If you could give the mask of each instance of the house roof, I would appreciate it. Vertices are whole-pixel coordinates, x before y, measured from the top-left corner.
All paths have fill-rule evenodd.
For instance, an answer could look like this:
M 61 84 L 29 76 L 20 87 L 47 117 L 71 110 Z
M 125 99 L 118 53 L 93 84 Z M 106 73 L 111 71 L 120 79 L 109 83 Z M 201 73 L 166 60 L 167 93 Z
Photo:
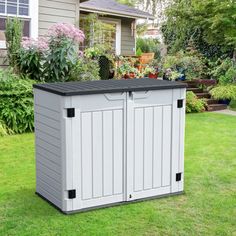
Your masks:
M 135 8 L 122 4 L 119 3 L 114 0 L 89 0 L 80 3 L 80 10 L 84 11 L 93 12 L 111 15 L 121 16 L 130 18 L 149 19 L 154 19 L 154 16 L 148 13 Z

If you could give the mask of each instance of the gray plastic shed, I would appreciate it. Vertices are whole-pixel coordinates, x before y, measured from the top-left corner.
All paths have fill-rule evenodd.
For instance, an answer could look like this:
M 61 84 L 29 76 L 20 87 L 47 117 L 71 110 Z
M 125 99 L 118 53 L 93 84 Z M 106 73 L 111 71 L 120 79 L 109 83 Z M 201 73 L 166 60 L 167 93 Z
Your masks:
M 70 213 L 100 207 L 174 194 L 183 193 L 185 107 L 186 85 L 182 83 L 148 79 L 134 79 L 132 80 L 116 80 L 60 83 L 52 84 L 34 85 L 35 105 L 36 166 L 37 180 L 36 192 L 53 204 L 65 213 Z

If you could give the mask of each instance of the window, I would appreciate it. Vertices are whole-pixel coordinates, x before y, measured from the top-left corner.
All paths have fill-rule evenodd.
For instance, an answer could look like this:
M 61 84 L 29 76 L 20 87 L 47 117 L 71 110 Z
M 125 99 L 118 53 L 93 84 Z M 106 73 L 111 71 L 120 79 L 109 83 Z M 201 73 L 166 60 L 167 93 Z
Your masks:
M 0 0 L 0 14 L 12 15 L 23 16 L 29 16 L 29 0 Z
M 81 47 L 82 50 L 89 47 L 93 47 L 95 45 L 101 45 L 106 44 L 110 48 L 118 55 L 120 55 L 121 41 L 121 24 L 120 20 L 104 17 L 99 17 L 97 23 L 93 24 L 87 20 L 86 16 L 82 16 L 80 19 L 80 27 L 85 33 L 86 34 L 86 38 L 84 42 Z
M 4 33 L 6 25 L 6 19 L 9 15 L 9 17 L 13 17 L 15 16 L 21 19 L 23 23 L 23 35 L 26 36 L 36 38 L 38 37 L 38 1 L 40 0 L 0 0 L 0 48 L 4 48 L 6 47 L 5 42 L 5 35 Z

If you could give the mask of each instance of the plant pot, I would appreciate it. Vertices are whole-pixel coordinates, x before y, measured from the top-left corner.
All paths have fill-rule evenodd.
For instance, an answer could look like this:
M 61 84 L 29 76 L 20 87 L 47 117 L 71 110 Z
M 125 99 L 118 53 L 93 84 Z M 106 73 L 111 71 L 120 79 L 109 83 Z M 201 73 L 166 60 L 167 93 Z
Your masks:
M 129 74 L 125 74 L 123 78 L 126 79 L 130 79 L 130 78 Z
M 223 100 L 219 100 L 220 105 L 221 104 L 224 104 L 228 106 L 230 104 L 231 100 L 229 99 L 221 99 Z
M 149 73 L 148 77 L 151 79 L 157 79 L 158 77 L 158 73 L 152 74 L 154 73 Z
M 131 72 L 130 74 L 129 72 L 129 78 L 135 78 L 135 73 Z

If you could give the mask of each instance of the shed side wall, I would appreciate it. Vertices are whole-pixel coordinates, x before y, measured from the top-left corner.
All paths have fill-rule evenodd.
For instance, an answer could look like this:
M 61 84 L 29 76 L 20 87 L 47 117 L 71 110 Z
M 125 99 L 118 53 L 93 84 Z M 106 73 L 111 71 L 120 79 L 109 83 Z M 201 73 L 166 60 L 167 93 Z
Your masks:
M 52 94 L 39 90 L 35 89 L 34 93 L 35 101 L 35 131 L 36 165 L 36 192 L 38 193 L 60 208 L 62 208 L 62 166 L 61 149 L 62 145 L 61 130 L 61 112 L 60 114 L 61 101 L 60 96 Z

